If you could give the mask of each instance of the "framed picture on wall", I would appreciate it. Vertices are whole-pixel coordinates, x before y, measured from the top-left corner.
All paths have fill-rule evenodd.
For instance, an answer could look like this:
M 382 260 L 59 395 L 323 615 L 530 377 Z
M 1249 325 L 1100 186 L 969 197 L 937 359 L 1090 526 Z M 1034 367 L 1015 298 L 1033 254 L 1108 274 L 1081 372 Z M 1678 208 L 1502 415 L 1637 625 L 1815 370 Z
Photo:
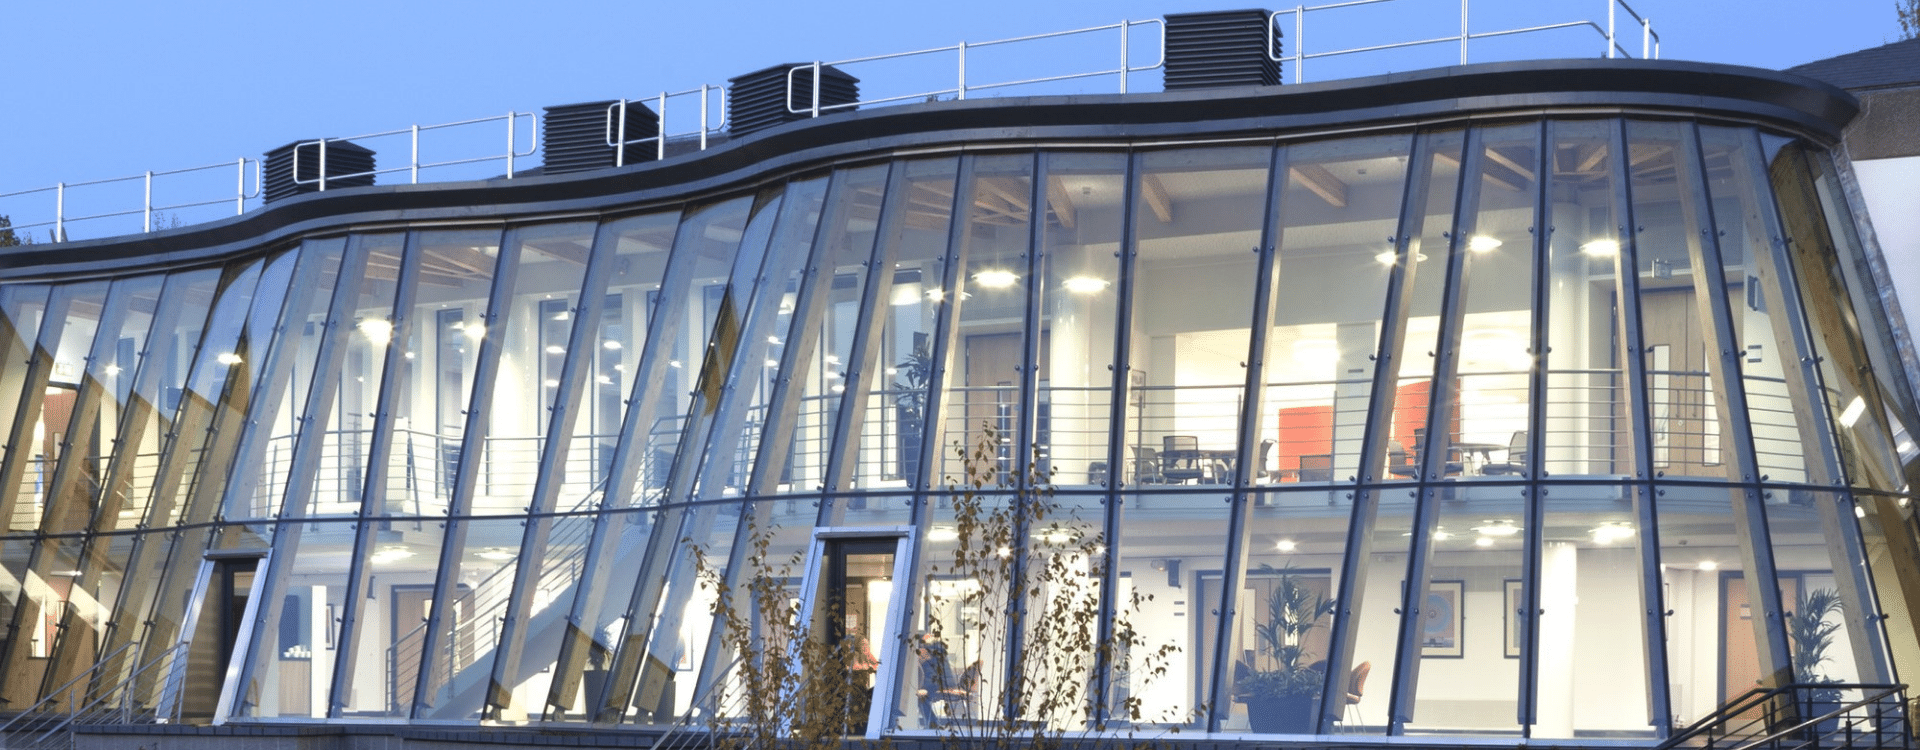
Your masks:
M 1461 604 L 1463 600 L 1464 582 L 1456 580 L 1450 581 L 1434 580 L 1431 585 L 1424 604 L 1420 607 L 1422 656 L 1430 658 L 1461 658 L 1463 654 L 1464 614 Z
M 1521 611 L 1525 605 L 1521 581 L 1517 579 L 1505 579 L 1503 583 L 1504 621 L 1504 654 L 1506 658 L 1519 658 L 1521 652 L 1522 628 L 1525 622 L 1521 617 Z

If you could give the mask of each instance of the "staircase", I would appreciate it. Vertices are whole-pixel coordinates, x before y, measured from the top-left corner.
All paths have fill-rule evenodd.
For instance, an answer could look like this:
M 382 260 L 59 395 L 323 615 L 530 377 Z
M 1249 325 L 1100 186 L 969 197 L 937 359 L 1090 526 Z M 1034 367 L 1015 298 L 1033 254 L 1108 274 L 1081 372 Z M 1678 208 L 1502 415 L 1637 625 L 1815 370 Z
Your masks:
M 106 654 L 85 671 L 49 693 L 38 702 L 0 726 L 0 750 L 49 750 L 72 747 L 75 730 L 84 726 L 168 723 L 176 719 L 180 691 L 178 681 L 184 673 L 184 669 L 168 669 L 176 656 L 185 655 L 186 644 L 179 644 L 133 670 L 117 683 L 110 686 L 97 685 L 99 677 L 114 674 L 113 666 L 138 654 L 137 644 L 127 644 Z M 152 676 L 160 673 L 167 674 L 168 683 L 158 693 L 157 704 L 150 705 L 142 701 L 135 687 L 148 682 Z
M 1654 750 L 1692 749 L 1709 750 L 1866 750 L 1883 748 L 1913 750 L 1912 732 L 1903 685 L 1835 684 L 1794 684 L 1776 688 L 1757 688 L 1734 699 L 1657 746 Z

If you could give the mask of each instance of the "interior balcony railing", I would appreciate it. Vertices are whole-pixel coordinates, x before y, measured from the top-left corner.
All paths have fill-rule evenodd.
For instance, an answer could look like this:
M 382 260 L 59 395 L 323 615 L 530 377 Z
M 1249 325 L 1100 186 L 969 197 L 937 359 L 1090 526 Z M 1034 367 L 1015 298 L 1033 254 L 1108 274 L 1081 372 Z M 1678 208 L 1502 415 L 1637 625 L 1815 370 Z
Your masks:
M 1656 746 L 1653 750 L 1696 748 L 1703 750 L 1843 750 L 1910 749 L 1914 745 L 1904 684 L 1797 683 L 1775 688 L 1755 688 L 1733 699 Z

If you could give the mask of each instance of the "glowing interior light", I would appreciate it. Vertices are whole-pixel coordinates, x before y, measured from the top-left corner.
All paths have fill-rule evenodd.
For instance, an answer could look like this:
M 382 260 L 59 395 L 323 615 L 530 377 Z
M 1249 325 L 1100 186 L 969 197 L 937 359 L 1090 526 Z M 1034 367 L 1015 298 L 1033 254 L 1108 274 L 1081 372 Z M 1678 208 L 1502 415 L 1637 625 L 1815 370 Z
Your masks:
M 830 387 L 830 391 L 833 393 L 843 393 L 845 390 L 845 386 L 842 384 L 836 384 Z
M 1901 453 L 1907 453 L 1916 450 L 1916 444 L 1911 440 L 1903 440 L 1896 446 L 1896 450 Z M 118 369 L 110 365 L 107 371 L 111 374 L 117 373 Z
M 1636 532 L 1628 525 L 1616 523 L 1609 523 L 1592 529 L 1590 533 L 1593 540 L 1596 544 L 1607 544 L 1632 537 Z
M 1437 541 L 1444 541 L 1449 539 L 1453 536 L 1451 533 L 1444 530 L 1437 530 L 1432 534 L 1432 538 Z
M 922 291 L 922 285 L 918 282 L 908 282 L 895 285 L 890 294 L 890 303 L 894 306 L 904 306 L 918 304 L 923 294 L 931 294 Z
M 605 375 L 599 375 L 596 379 L 598 383 L 603 384 L 612 384 L 613 380 L 609 376 Z
M 935 288 L 926 291 L 925 296 L 930 300 L 936 302 L 944 301 L 945 293 L 943 289 Z
M 1012 549 L 1007 546 L 1001 546 L 996 551 L 997 555 L 1003 558 L 1007 558 L 1011 556 Z
M 486 560 L 499 561 L 514 560 L 517 556 L 513 551 L 503 548 L 494 547 L 479 552 L 476 556 Z
M 1479 547 L 1492 547 L 1495 543 L 1494 538 L 1489 536 L 1481 536 L 1476 538 L 1475 545 Z
M 682 368 L 683 366 L 682 362 L 678 360 L 670 360 L 669 366 L 675 368 Z
M 463 329 L 466 336 L 471 339 L 476 340 L 482 339 L 486 334 L 486 329 L 485 325 L 476 321 L 465 324 Z
M 545 348 L 546 353 L 551 354 L 558 355 L 566 353 L 564 347 L 557 345 L 550 345 Z
M 554 388 L 558 387 L 559 383 L 558 379 L 550 379 L 543 381 L 544 385 L 549 388 Z
M 778 367 L 779 363 L 777 360 L 771 359 L 766 359 L 765 362 L 765 366 L 771 368 Z
M 1297 544 L 1294 540 L 1288 539 L 1281 539 L 1276 544 L 1276 550 L 1284 552 L 1291 552 L 1297 550 Z
M 1481 235 L 1470 238 L 1468 245 L 1468 249 L 1473 252 L 1482 253 L 1490 251 L 1499 247 L 1503 244 L 1501 240 L 1488 236 Z
M 109 364 L 104 369 L 105 373 L 109 375 L 117 375 L 121 373 L 121 369 L 118 365 Z
M 978 272 L 974 276 L 974 280 L 983 287 L 995 289 L 1001 289 L 1010 287 L 1018 280 L 1018 276 L 1010 271 L 1002 269 L 990 269 Z
M 356 327 L 368 340 L 375 344 L 384 346 L 390 342 L 392 331 L 392 323 L 386 319 L 369 318 L 358 321 Z
M 602 345 L 604 349 L 612 351 L 622 350 L 623 346 L 618 340 L 605 340 Z
M 1392 250 L 1383 251 L 1374 256 L 1375 260 L 1384 265 L 1393 265 L 1396 261 L 1396 255 Z
M 1604 239 L 1593 241 L 1582 245 L 1580 249 L 1586 254 L 1599 257 L 1611 257 L 1617 255 L 1620 249 L 1619 243 L 1615 240 Z
M 570 319 L 570 311 L 562 310 L 551 316 L 551 320 L 558 321 L 565 321 Z
M 1062 285 L 1067 291 L 1079 294 L 1091 294 L 1103 291 L 1111 285 L 1107 280 L 1088 276 L 1077 276 L 1065 280 Z
M 773 336 L 769 335 L 767 340 L 769 344 L 779 345 L 781 341 L 777 336 Z
M 386 563 L 405 559 L 414 556 L 414 552 L 404 546 L 391 546 L 375 552 L 370 556 L 374 563 Z
M 239 364 L 244 360 L 238 355 L 231 352 L 224 352 L 216 355 L 216 361 L 224 365 L 230 366 Z
M 1866 517 L 1866 513 L 1863 507 L 1856 505 L 1854 509 L 1856 517 L 1864 519 Z
M 1855 396 L 1844 410 L 1840 416 L 1840 420 L 1845 427 L 1852 428 L 1864 413 L 1866 405 L 1861 397 Z
M 1713 571 L 1717 570 L 1717 562 L 1710 560 L 1702 560 L 1697 564 L 1697 569 L 1703 571 Z
M 955 528 L 943 526 L 936 526 L 927 533 L 928 541 L 940 542 L 953 541 L 958 539 L 959 535 Z
M 1495 521 L 1488 521 L 1483 525 L 1473 529 L 1483 536 L 1494 537 L 1508 537 L 1519 533 L 1521 529 L 1510 520 L 1499 520 Z

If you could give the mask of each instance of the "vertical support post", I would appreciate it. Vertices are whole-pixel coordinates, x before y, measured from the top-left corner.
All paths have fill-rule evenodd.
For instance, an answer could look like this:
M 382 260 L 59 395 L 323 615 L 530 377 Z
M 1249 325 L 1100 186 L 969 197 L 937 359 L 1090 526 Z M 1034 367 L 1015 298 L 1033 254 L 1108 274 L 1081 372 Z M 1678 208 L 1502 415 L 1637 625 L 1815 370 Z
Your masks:
M 962 41 L 957 45 L 958 57 L 958 63 L 957 98 L 965 101 L 967 88 L 966 77 L 966 52 L 967 46 L 966 42 Z
M 152 184 L 153 172 L 150 170 L 145 172 L 144 179 L 143 224 L 143 232 L 152 232 Z
M 1468 28 L 1469 6 L 1469 0 L 1461 0 L 1460 25 L 1460 64 L 1465 65 L 1469 63 L 1469 33 Z
M 236 208 L 236 215 L 244 214 L 245 188 L 245 175 L 246 157 L 237 158 Z
M 668 94 L 663 91 L 659 94 L 658 105 L 658 112 L 656 140 L 656 160 L 664 160 L 666 156 L 667 126 L 667 112 Z
M 1608 0 L 1607 29 L 1606 35 L 1607 47 L 1605 58 L 1614 59 L 1616 50 L 1615 33 L 1616 0 Z
M 507 138 L 506 158 L 507 166 L 506 175 L 508 179 L 513 179 L 515 170 L 515 163 L 517 114 L 513 111 L 509 111 L 507 115 L 507 126 L 506 130 Z
M 327 170 L 327 155 L 326 140 L 322 139 L 318 142 L 319 146 L 318 169 L 318 178 L 319 182 L 318 191 L 324 192 L 326 188 Z M 297 182 L 297 173 L 295 177 Z
M 1120 24 L 1120 78 L 1119 93 L 1124 94 L 1128 93 L 1129 64 L 1129 39 L 1130 21 L 1123 18 Z
M 418 176 L 420 163 L 419 156 L 419 126 L 415 124 L 410 126 L 411 153 L 410 166 L 410 180 L 412 184 L 418 184 Z
M 1304 53 L 1304 20 L 1305 6 L 1301 4 L 1295 7 L 1295 37 L 1293 46 L 1295 50 L 1294 61 L 1296 83 L 1303 83 Z
M 816 60 L 812 66 L 812 80 L 811 103 L 810 108 L 812 118 L 820 116 L 821 62 Z
M 1650 26 L 1650 19 L 1641 18 L 1642 26 L 1642 59 L 1649 59 L 1651 35 Z
M 615 136 L 609 139 L 615 143 L 615 167 L 624 167 L 624 153 L 626 142 L 626 128 L 627 100 L 623 97 L 619 102 L 618 126 Z
M 64 197 L 65 187 L 64 183 L 56 183 L 56 210 L 54 236 L 54 242 L 61 242 L 64 238 Z
M 706 150 L 708 142 L 709 118 L 709 85 L 703 83 L 701 87 L 700 106 L 700 117 L 701 125 L 699 137 L 700 151 Z

